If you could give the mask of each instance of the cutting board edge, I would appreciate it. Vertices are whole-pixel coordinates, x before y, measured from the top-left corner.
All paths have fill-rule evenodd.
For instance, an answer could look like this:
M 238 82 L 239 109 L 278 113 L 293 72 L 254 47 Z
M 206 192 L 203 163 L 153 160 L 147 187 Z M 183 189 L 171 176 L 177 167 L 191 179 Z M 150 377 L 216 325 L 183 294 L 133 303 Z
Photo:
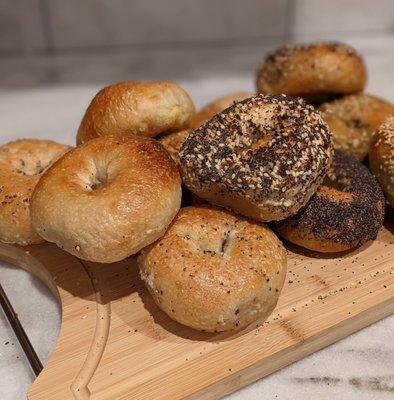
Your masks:
M 219 399 L 236 391 L 291 364 L 309 356 L 314 353 L 351 335 L 372 324 L 389 316 L 394 314 L 394 298 L 390 298 L 350 318 L 354 323 L 350 324 L 349 318 L 334 326 L 329 327 L 325 331 L 317 333 L 304 341 L 297 343 L 254 364 L 246 368 L 224 378 L 184 398 L 188 400 L 210 400 Z M 287 357 L 281 357 L 286 354 Z

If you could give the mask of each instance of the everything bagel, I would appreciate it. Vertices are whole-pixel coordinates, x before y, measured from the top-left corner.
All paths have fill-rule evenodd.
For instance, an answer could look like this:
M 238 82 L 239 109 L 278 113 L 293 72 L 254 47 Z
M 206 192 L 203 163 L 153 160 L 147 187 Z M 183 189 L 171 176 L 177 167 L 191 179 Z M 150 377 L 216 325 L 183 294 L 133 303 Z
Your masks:
M 352 47 L 341 43 L 313 43 L 309 44 L 286 45 L 273 52 L 262 62 L 257 73 L 257 92 L 262 93 L 282 93 L 292 96 L 302 97 L 309 101 L 318 102 L 336 95 L 356 93 L 363 90 L 366 84 L 367 74 L 363 59 Z
M 185 185 L 196 195 L 209 202 L 232 210 L 238 213 L 260 221 L 267 221 L 283 219 L 297 212 L 309 199 L 323 180 L 329 165 L 332 153 L 331 133 L 318 112 L 300 98 L 296 99 L 282 95 L 259 95 L 237 103 L 216 115 L 209 121 L 190 134 L 183 144 L 180 153 L 180 167 Z
M 0 147 L 0 241 L 22 245 L 36 244 L 44 241 L 35 231 L 32 226 L 30 219 L 30 204 L 32 192 L 43 173 L 53 162 L 69 149 L 69 147 L 49 140 L 42 140 L 26 139 L 11 142 Z
M 196 329 L 210 332 L 240 329 L 257 320 L 264 321 L 272 311 L 276 304 L 286 276 L 286 250 L 271 230 L 266 227 L 212 206 L 183 207 L 165 234 L 160 240 L 140 252 L 139 263 L 141 276 L 158 306 L 172 318 L 181 323 Z

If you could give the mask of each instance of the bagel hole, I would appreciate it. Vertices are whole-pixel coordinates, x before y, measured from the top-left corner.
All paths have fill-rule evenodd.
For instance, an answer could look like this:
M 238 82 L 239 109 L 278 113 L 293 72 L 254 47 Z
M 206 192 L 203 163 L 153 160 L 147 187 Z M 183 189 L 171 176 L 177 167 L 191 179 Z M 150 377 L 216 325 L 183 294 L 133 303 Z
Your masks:
M 106 172 L 101 172 L 103 173 L 98 173 L 97 175 L 93 177 L 93 181 L 90 185 L 90 189 L 93 191 L 100 189 L 108 183 L 108 176 Z
M 222 256 L 226 255 L 229 248 L 234 241 L 235 235 L 235 228 L 229 228 L 219 240 L 209 240 L 209 241 L 202 239 L 196 239 L 196 245 L 200 251 L 201 251 L 205 254 L 209 254 L 217 256 Z
M 345 178 L 339 178 L 331 176 L 328 175 L 324 180 L 323 185 L 327 186 L 331 188 L 342 192 L 346 192 L 350 190 L 350 188 L 351 184 L 349 179 Z
M 89 176 L 88 181 L 85 186 L 87 190 L 92 191 L 97 191 L 105 186 L 111 181 L 110 176 L 109 166 L 105 163 L 94 163 L 93 170 Z
M 233 228 L 229 230 L 228 230 L 222 240 L 219 251 L 222 255 L 226 254 L 227 251 L 229 247 L 232 243 L 234 238 L 235 229 Z
M 327 176 L 324 181 L 322 186 L 319 191 L 323 194 L 338 201 L 342 201 L 348 203 L 352 201 L 353 197 L 351 193 L 351 185 L 350 181 L 346 178 L 340 178 L 336 179 L 332 177 Z

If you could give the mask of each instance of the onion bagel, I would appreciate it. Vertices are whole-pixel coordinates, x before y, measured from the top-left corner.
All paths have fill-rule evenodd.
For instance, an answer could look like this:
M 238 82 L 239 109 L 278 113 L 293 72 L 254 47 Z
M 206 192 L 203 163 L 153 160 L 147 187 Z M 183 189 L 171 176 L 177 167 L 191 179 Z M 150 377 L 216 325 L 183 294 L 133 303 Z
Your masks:
M 386 101 L 371 95 L 361 93 L 347 96 L 346 96 L 331 102 L 322 104 L 318 109 L 322 114 L 322 117 L 332 131 L 334 146 L 351 153 L 361 161 L 367 156 L 370 146 L 373 133 L 377 130 L 382 123 L 390 114 L 394 114 L 394 105 Z
M 254 94 L 250 92 L 235 92 L 222 96 L 210 103 L 203 107 L 195 116 L 193 120 L 192 127 L 197 128 L 212 118 L 216 114 L 222 111 L 237 102 L 253 96 Z
M 163 238 L 142 250 L 139 257 L 140 274 L 158 306 L 172 318 L 181 323 L 195 329 L 211 332 L 240 329 L 257 320 L 262 321 L 268 317 L 276 305 L 286 274 L 286 252 L 280 241 L 266 226 L 258 224 L 211 206 L 183 207 Z
M 163 235 L 166 229 L 180 208 L 181 196 L 181 182 L 178 169 L 168 154 L 156 140 L 144 137 L 116 135 L 96 138 L 70 151 L 44 173 L 33 193 L 31 204 L 31 215 L 34 228 L 45 239 L 56 244 L 73 255 L 86 260 L 106 263 L 118 261 L 137 252 Z
M 306 203 L 322 182 L 330 163 L 332 152 L 331 134 L 319 113 L 301 99 L 297 99 L 281 95 L 258 95 L 235 104 L 221 113 L 216 115 L 212 119 L 190 134 L 183 144 L 180 153 L 180 167 L 184 183 L 193 193 L 209 202 L 232 210 L 238 213 L 260 221 L 280 220 L 294 214 Z
M 369 165 L 372 172 L 378 180 L 382 188 L 391 207 L 394 207 L 394 113 L 393 116 L 389 117 L 381 126 L 373 137 L 369 153 Z
M 195 114 L 194 104 L 187 93 L 177 84 L 167 81 L 140 82 L 130 81 L 118 83 L 105 87 L 96 94 L 86 111 L 77 133 L 77 143 L 81 144 L 93 138 L 108 135 L 120 134 L 127 135 L 139 135 L 153 137 L 159 134 L 179 131 L 189 127 Z
M 14 243 L 20 245 L 36 244 L 44 241 L 35 231 L 32 226 L 30 219 L 30 203 L 32 192 L 44 171 L 59 157 L 69 149 L 69 147 L 49 140 L 40 140 L 26 139 L 11 142 L 0 147 L 0 241 L 7 243 Z
M 257 92 L 262 93 L 282 93 L 293 96 L 299 96 L 311 101 L 320 101 L 329 96 L 355 93 L 363 90 L 366 84 L 367 74 L 363 59 L 352 47 L 341 43 L 313 43 L 309 44 L 285 45 L 269 55 L 260 66 L 257 73 Z
M 276 230 L 284 238 L 300 246 L 319 252 L 338 252 L 352 249 L 360 246 L 370 240 L 375 238 L 383 223 L 384 215 L 384 197 L 381 189 L 377 181 L 364 165 L 351 155 L 340 150 L 335 150 L 334 163 L 323 184 L 312 197 L 310 201 L 293 217 L 276 223 Z

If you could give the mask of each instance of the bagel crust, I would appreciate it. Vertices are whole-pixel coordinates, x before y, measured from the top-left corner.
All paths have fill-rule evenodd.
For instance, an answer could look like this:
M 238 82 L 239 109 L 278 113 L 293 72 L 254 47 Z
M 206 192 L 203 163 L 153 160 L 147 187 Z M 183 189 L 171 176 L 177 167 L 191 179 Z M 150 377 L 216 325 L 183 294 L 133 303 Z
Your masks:
M 276 304 L 286 276 L 286 250 L 271 230 L 266 227 L 212 206 L 183 207 L 162 239 L 142 250 L 139 257 L 140 274 L 158 306 L 173 319 L 192 328 L 209 332 L 230 330 L 243 328 L 255 321 L 263 322 L 272 312 Z
M 322 104 L 318 109 L 322 114 L 322 117 L 332 131 L 334 146 L 339 148 L 352 154 L 361 161 L 367 156 L 370 146 L 373 134 L 390 114 L 394 114 L 394 105 L 377 97 L 366 94 L 361 93 L 347 96 L 346 96 L 331 102 Z
M 320 101 L 327 96 L 356 93 L 363 90 L 366 84 L 367 76 L 366 69 L 362 57 L 351 47 L 342 43 L 313 43 L 309 44 L 286 45 L 281 47 L 267 57 L 260 66 L 257 73 L 257 92 L 262 93 L 282 93 L 292 96 L 298 96 L 310 101 Z
M 296 213 L 309 199 L 321 183 L 328 169 L 332 152 L 331 134 L 319 114 L 302 100 L 280 95 L 259 95 L 240 102 L 225 110 L 191 133 L 182 146 L 180 154 L 180 164 L 183 181 L 192 192 L 211 203 L 230 209 L 238 213 L 260 221 L 280 220 Z
M 189 127 L 195 114 L 195 107 L 188 94 L 177 84 L 167 81 L 140 82 L 134 81 L 127 81 L 118 83 L 105 87 L 96 94 L 86 111 L 79 128 L 77 135 L 77 143 L 80 144 L 96 137 L 119 134 L 126 135 L 138 135 L 152 137 L 162 133 L 168 133 L 183 130 Z
M 381 126 L 373 137 L 369 155 L 369 165 L 372 172 L 378 180 L 382 188 L 391 207 L 394 207 L 394 113 L 393 116 L 389 117 Z
M 196 114 L 193 120 L 192 127 L 197 128 L 212 118 L 216 114 L 220 112 L 229 107 L 235 103 L 241 101 L 254 95 L 254 93 L 250 92 L 234 92 L 236 93 L 231 93 L 218 98 L 205 106 Z
M 31 225 L 30 216 L 30 203 L 32 192 L 45 169 L 49 166 L 59 157 L 69 149 L 68 146 L 60 144 L 47 140 L 40 140 L 26 139 L 11 142 L 0 147 L 0 241 L 7 243 L 14 243 L 20 245 L 38 244 L 44 241 L 35 231 Z
M 177 165 L 179 164 L 179 154 L 181 147 L 183 143 L 189 135 L 191 131 L 189 130 L 183 130 L 185 131 L 175 132 L 164 136 L 159 139 L 160 144 L 165 148 L 172 158 Z
M 340 150 L 335 150 L 334 163 L 323 184 L 312 197 L 310 201 L 293 217 L 276 223 L 276 230 L 284 238 L 300 246 L 319 252 L 338 252 L 353 249 L 362 245 L 369 240 L 375 239 L 383 224 L 384 216 L 384 196 L 378 183 L 365 166 L 351 155 Z
M 168 154 L 156 140 L 139 136 L 126 136 L 118 135 L 94 139 L 72 150 L 47 170 L 36 187 L 32 196 L 31 209 L 32 223 L 37 232 L 45 239 L 56 244 L 73 255 L 86 260 L 106 263 L 118 261 L 138 252 L 142 248 L 161 237 L 179 209 L 181 198 L 181 183 L 178 169 Z

